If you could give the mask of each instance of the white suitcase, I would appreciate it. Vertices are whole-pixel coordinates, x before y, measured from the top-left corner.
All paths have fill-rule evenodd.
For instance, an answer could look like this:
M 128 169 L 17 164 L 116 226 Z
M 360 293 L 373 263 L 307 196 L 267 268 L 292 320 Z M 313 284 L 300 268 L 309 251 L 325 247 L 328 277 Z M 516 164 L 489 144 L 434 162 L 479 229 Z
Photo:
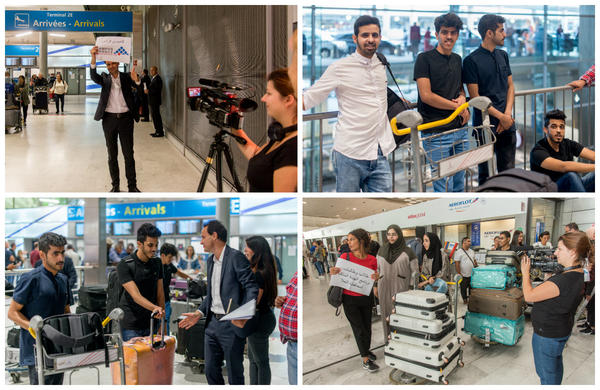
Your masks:
M 444 363 L 441 367 L 426 366 L 408 361 L 386 354 L 385 355 L 385 363 L 389 366 L 400 370 L 410 374 L 436 382 L 441 382 L 448 385 L 448 376 L 458 364 L 461 368 L 464 364 L 462 361 L 462 350 L 459 349 L 453 356 L 451 356 L 448 363 Z
M 5 362 L 6 364 L 15 363 L 19 364 L 19 352 L 20 354 L 19 348 L 10 347 L 6 347 L 5 350 Z
M 414 307 L 408 307 L 410 306 L 396 304 L 392 312 L 393 313 L 410 317 L 432 320 L 437 319 L 442 319 L 447 311 L 447 302 L 446 305 L 438 310 L 432 311 L 426 309 Z
M 448 298 L 445 294 L 431 291 L 419 290 L 410 290 L 398 293 L 397 293 L 394 298 L 396 308 L 405 307 L 429 311 L 435 311 L 448 307 Z
M 411 336 L 396 332 L 390 332 L 390 340 L 401 342 L 412 345 L 434 349 L 439 348 L 443 345 L 447 344 L 454 336 L 453 328 L 452 331 L 439 340 L 434 340 L 423 338 L 422 336 L 418 337 Z
M 415 337 L 420 337 L 432 340 L 441 340 L 448 334 L 454 330 L 455 326 L 454 318 L 447 315 L 442 319 L 429 320 L 404 316 L 397 314 L 391 314 L 389 318 L 389 324 L 391 332 L 395 332 Z
M 461 346 L 458 337 L 453 337 L 439 348 L 435 349 L 421 347 L 396 341 L 389 341 L 385 347 L 385 354 L 403 360 L 429 367 L 438 368 L 449 362 L 452 357 L 458 352 Z

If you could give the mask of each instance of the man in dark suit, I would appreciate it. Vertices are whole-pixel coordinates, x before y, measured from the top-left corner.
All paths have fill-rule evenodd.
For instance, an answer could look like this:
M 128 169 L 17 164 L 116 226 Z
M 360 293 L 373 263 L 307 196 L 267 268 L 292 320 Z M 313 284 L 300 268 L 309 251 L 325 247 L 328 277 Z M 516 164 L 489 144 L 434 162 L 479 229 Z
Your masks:
M 226 245 L 227 237 L 227 230 L 219 221 L 213 220 L 208 223 L 201 233 L 202 239 L 201 243 L 206 251 L 212 253 L 207 262 L 208 294 L 195 313 L 184 313 L 185 319 L 180 322 L 179 326 L 188 329 L 197 323 L 201 317 L 206 316 L 206 325 L 204 342 L 205 354 L 205 371 L 209 385 L 225 385 L 222 373 L 222 360 L 226 360 L 228 371 L 228 380 L 230 385 L 239 384 L 244 385 L 243 362 L 243 356 L 246 333 L 244 326 L 248 320 L 219 321 L 223 316 L 240 306 L 256 298 L 258 294 L 258 286 L 250 267 L 249 262 L 242 253 Z
M 118 140 L 120 140 L 122 152 L 124 157 L 126 174 L 129 192 L 141 192 L 137 187 L 133 146 L 134 136 L 133 138 L 134 120 L 139 122 L 139 113 L 135 103 L 132 89 L 134 81 L 136 85 L 141 84 L 135 70 L 135 64 L 129 74 L 118 71 L 119 62 L 104 61 L 110 74 L 103 73 L 99 75 L 96 70 L 96 56 L 99 47 L 94 46 L 90 51 L 92 57 L 90 67 L 90 77 L 96 83 L 102 86 L 99 103 L 94 118 L 97 122 L 101 119 L 108 152 L 108 162 L 112 185 L 110 192 L 120 192 L 120 182 L 119 169 L 117 157 L 118 153 Z
M 149 122 L 149 113 L 148 100 L 148 96 L 145 92 L 150 84 L 151 80 L 148 74 L 148 69 L 143 69 L 141 80 L 142 84 L 141 103 L 142 101 L 142 117 L 141 121 L 145 122 Z
M 160 112 L 161 98 L 163 83 L 156 66 L 152 66 L 150 69 L 151 80 L 145 92 L 148 94 L 148 98 L 150 110 L 155 130 L 155 133 L 151 133 L 151 137 L 163 137 L 164 135 L 162 120 Z

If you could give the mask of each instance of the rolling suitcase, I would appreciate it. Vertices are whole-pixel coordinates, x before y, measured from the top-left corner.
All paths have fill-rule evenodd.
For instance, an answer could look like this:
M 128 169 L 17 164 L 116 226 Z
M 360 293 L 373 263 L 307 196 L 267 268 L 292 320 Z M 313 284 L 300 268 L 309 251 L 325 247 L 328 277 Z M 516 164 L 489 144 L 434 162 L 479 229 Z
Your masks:
M 163 331 L 161 338 L 155 337 L 153 333 L 153 322 L 151 318 L 150 331 L 150 337 L 137 337 L 123 343 L 123 351 L 125 363 L 126 385 L 171 385 L 173 381 L 175 346 L 175 337 L 165 336 Z M 117 385 L 120 384 L 120 365 L 116 362 L 111 364 L 111 369 L 113 384 Z M 164 329 L 164 317 L 161 321 L 161 329 Z
M 8 132 L 12 134 L 22 130 L 21 121 L 22 116 L 21 115 L 21 110 L 18 106 L 11 107 L 5 107 L 5 132 Z
M 391 332 L 389 339 L 395 341 L 413 345 L 423 347 L 434 349 L 439 348 L 443 345 L 448 343 L 454 336 L 453 332 L 448 333 L 448 334 L 439 340 L 435 340 L 424 338 L 421 336 L 417 337 L 396 332 Z
M 195 325 L 189 329 L 178 328 L 177 345 L 177 353 L 184 355 L 189 359 L 197 359 L 204 360 L 204 339 L 206 319 L 203 316 Z
M 487 251 L 485 258 L 485 264 L 489 265 L 494 264 L 501 264 L 510 266 L 514 266 L 518 270 L 520 270 L 520 260 L 515 251 Z
M 478 288 L 503 290 L 514 286 L 516 282 L 516 271 L 515 267 L 503 265 L 488 265 L 475 268 L 472 270 L 471 283 L 471 287 L 474 289 Z
M 400 315 L 431 320 L 440 319 L 444 317 L 447 310 L 449 301 L 445 294 L 430 291 L 418 290 L 408 290 L 408 291 L 397 293 L 394 298 L 395 304 L 394 312 Z
M 429 320 L 404 316 L 396 314 L 391 314 L 389 318 L 389 324 L 391 333 L 395 332 L 401 334 L 431 340 L 441 340 L 447 335 L 454 331 L 455 327 L 454 319 L 446 315 L 445 317 L 441 319 Z
M 468 306 L 469 311 L 512 320 L 517 320 L 524 312 L 527 306 L 524 300 L 522 289 L 516 288 L 510 288 L 506 290 L 480 289 L 472 289 L 469 299 Z
M 467 311 L 464 321 L 464 331 L 486 341 L 489 336 L 489 340 L 510 346 L 515 345 L 524 333 L 525 319 L 523 314 L 516 320 L 511 320 L 503 318 L 491 316 L 484 314 Z

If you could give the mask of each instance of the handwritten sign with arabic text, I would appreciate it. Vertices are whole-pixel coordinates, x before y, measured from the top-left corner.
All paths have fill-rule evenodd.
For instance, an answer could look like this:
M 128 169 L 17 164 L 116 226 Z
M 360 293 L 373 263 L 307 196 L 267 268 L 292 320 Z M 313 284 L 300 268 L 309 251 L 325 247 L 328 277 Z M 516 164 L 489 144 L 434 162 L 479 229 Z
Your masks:
M 338 258 L 335 266 L 342 269 L 339 274 L 331 276 L 330 286 L 338 286 L 351 291 L 364 295 L 369 295 L 373 286 L 374 280 L 370 277 L 375 271 L 367 267 L 359 265 L 344 259 Z

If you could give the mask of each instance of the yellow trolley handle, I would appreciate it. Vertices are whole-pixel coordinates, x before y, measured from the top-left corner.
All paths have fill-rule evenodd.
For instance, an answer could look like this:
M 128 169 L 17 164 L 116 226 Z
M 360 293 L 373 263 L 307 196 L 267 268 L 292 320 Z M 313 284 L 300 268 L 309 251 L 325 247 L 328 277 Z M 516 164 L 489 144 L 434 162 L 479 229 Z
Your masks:
M 102 327 L 104 328 L 111 320 L 111 318 L 110 317 L 106 317 L 102 322 Z
M 36 338 L 36 334 L 33 328 L 30 327 L 29 326 L 28 331 L 35 340 Z
M 417 128 L 420 132 L 421 131 L 444 125 L 449 123 L 457 117 L 464 109 L 468 108 L 469 104 L 467 101 L 460 106 L 447 118 L 419 125 Z M 394 116 L 390 121 L 393 133 L 400 136 L 410 134 L 410 128 L 406 128 L 400 129 L 397 128 L 397 120 Z

